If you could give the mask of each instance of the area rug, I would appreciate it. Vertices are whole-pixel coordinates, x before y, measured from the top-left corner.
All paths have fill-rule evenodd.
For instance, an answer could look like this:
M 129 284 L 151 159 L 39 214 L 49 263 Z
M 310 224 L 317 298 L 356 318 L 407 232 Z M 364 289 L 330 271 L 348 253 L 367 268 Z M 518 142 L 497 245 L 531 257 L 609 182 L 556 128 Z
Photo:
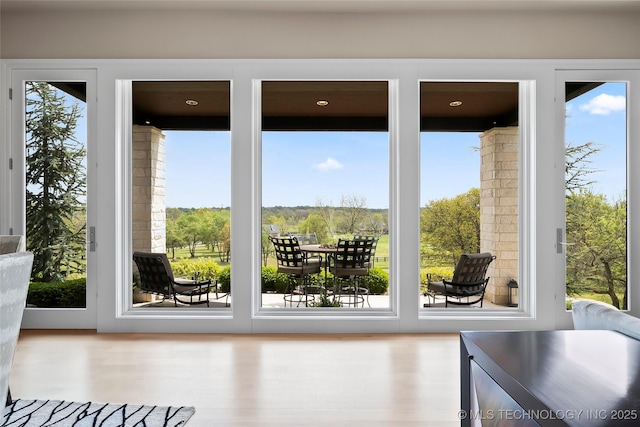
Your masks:
M 196 410 L 192 407 L 155 406 L 99 403 L 91 402 L 82 403 L 54 400 L 31 400 L 17 399 L 4 409 L 1 427 L 135 427 L 173 427 L 184 426 Z

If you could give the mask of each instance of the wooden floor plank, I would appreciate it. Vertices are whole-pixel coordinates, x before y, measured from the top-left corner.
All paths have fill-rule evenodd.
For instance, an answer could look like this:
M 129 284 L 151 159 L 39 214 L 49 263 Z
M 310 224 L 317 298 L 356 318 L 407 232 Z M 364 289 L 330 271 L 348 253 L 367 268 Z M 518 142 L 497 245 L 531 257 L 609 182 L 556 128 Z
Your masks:
M 37 399 L 53 399 L 121 403 L 195 406 L 196 412 L 187 427 L 238 426 L 418 426 L 451 427 L 459 425 L 459 334 L 343 335 L 106 334 L 82 331 L 23 330 L 21 334 L 11 375 L 11 387 L 14 398 Z

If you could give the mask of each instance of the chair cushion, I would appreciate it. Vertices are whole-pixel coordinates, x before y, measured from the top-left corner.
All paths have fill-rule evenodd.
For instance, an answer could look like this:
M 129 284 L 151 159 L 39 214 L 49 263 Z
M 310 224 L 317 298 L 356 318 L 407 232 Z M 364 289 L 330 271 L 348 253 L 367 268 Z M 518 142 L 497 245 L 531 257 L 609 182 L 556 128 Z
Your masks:
M 278 265 L 278 271 L 279 273 L 295 275 L 300 275 L 315 274 L 320 273 L 321 268 L 321 264 L 319 258 L 314 260 L 310 260 L 298 266 L 294 266 Z
M 359 276 L 363 276 L 368 275 L 368 269 L 365 267 L 360 268 L 358 267 L 353 268 L 345 267 L 333 267 L 331 270 L 332 274 L 337 277 Z
M 428 282 L 428 290 L 431 292 L 444 295 L 446 291 L 447 295 L 460 296 L 467 296 L 478 295 L 483 292 L 483 285 L 469 286 L 458 286 L 447 283 L 445 290 L 445 284 L 442 280 L 438 282 Z

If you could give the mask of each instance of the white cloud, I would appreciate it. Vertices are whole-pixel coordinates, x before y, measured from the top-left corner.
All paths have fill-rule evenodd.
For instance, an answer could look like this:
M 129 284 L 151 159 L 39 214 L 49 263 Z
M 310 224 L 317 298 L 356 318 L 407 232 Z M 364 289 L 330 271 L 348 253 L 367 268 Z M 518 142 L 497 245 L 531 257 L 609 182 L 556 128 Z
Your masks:
M 625 96 L 616 96 L 605 94 L 600 94 L 592 99 L 586 104 L 580 105 L 580 110 L 589 112 L 590 114 L 599 115 L 608 115 L 613 112 L 618 111 L 624 111 L 626 107 L 626 100 Z
M 332 158 L 328 158 L 323 162 L 316 165 L 315 164 L 315 168 L 321 171 L 326 171 L 331 170 L 340 169 L 344 166 L 336 160 Z

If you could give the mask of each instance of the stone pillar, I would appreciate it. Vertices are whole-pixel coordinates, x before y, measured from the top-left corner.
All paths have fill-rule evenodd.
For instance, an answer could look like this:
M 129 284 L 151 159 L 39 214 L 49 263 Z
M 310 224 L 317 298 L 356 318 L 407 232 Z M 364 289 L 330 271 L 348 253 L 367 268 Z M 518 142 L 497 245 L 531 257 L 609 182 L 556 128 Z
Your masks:
M 165 136 L 160 130 L 152 126 L 137 126 L 133 127 L 132 192 L 133 214 L 132 231 L 132 251 L 166 252 L 166 221 L 165 198 Z
M 488 130 L 480 135 L 481 147 L 480 221 L 481 225 L 480 240 L 480 252 L 490 252 L 497 257 L 490 267 L 488 273 L 490 280 L 484 297 L 493 303 L 503 305 L 507 304 L 509 290 L 507 284 L 512 278 L 519 282 L 518 271 L 518 172 L 519 168 L 518 155 L 518 127 L 507 127 Z

